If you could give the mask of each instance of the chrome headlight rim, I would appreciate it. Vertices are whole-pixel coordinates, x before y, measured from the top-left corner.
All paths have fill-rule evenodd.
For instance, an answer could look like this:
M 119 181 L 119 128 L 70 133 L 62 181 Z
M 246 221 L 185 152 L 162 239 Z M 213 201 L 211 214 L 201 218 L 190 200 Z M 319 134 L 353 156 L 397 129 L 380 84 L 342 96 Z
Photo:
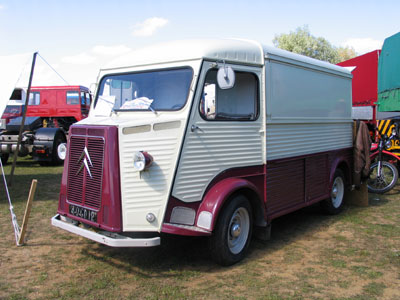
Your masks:
M 134 168 L 138 171 L 142 171 L 149 167 L 153 161 L 153 159 L 151 155 L 146 152 L 142 151 L 137 151 L 134 153 L 134 157 L 133 160 L 134 160 L 133 164 Z

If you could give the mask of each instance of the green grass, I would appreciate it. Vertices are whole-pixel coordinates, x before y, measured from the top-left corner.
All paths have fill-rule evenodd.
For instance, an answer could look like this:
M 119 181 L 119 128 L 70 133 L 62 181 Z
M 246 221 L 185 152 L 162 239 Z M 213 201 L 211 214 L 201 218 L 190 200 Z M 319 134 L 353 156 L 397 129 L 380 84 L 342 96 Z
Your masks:
M 57 211 L 58 195 L 63 167 L 42 167 L 28 159 L 19 159 L 13 186 L 9 189 L 20 226 L 32 178 L 38 179 L 38 186 L 29 222 L 26 246 L 16 247 L 12 230 L 7 200 L 2 185 L 0 189 L 0 265 L 0 299 L 208 299 L 265 299 L 269 300 L 318 299 L 400 299 L 400 292 L 392 294 L 400 284 L 400 188 L 384 196 L 371 195 L 371 205 L 367 207 L 348 207 L 338 216 L 327 216 L 320 213 L 318 206 L 313 206 L 275 220 L 272 225 L 272 239 L 266 243 L 253 240 L 247 258 L 228 269 L 217 265 L 209 258 L 206 239 L 168 236 L 163 236 L 161 246 L 153 248 L 120 249 L 103 246 L 50 226 L 50 219 Z M 6 168 L 7 175 L 10 169 L 9 164 Z

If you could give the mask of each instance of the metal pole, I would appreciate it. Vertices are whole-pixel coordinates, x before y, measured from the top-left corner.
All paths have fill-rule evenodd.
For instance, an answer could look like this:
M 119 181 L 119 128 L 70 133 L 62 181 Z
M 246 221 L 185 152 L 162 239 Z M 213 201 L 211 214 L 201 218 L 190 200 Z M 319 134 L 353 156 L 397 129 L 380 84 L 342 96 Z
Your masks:
M 19 149 L 21 142 L 22 138 L 22 134 L 25 122 L 27 109 L 28 109 L 28 105 L 32 81 L 34 70 L 36 59 L 38 52 L 33 53 L 33 57 L 31 69 L 28 86 L 27 93 L 26 92 L 25 106 L 19 132 L 18 140 L 16 149 L 14 153 L 13 162 L 11 170 L 10 175 L 9 185 L 12 186 L 14 172 L 18 155 Z

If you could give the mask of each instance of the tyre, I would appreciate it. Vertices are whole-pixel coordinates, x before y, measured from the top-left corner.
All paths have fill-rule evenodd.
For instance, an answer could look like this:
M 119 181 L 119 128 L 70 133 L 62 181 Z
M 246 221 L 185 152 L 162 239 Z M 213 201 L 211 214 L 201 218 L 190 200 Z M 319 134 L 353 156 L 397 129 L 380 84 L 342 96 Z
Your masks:
M 370 176 L 367 182 L 368 187 L 368 191 L 372 193 L 377 193 L 381 194 L 390 191 L 395 185 L 397 181 L 398 177 L 398 171 L 396 167 L 392 164 L 386 161 L 382 161 L 381 174 L 382 175 L 378 176 L 378 162 L 373 163 L 370 168 Z
M 66 147 L 63 147 L 64 144 L 65 146 L 66 140 L 64 134 L 60 131 L 58 132 L 57 132 L 54 138 L 52 153 L 52 157 L 51 164 L 58 165 L 63 163 L 64 161 L 63 157 L 64 153 L 63 154 L 64 149 L 66 152 Z
M 8 153 L 4 153 L 0 155 L 0 158 L 3 165 L 6 165 L 8 161 L 9 157 L 9 154 Z
M 343 172 L 339 169 L 338 168 L 335 172 L 333 177 L 331 193 L 329 198 L 324 200 L 321 202 L 321 206 L 324 211 L 325 212 L 332 215 L 337 214 L 341 212 L 343 208 L 343 203 L 345 188 L 345 179 Z
M 243 259 L 246 253 L 250 243 L 252 231 L 252 224 L 253 222 L 251 205 L 245 196 L 241 195 L 236 195 L 221 212 L 212 236 L 210 238 L 210 249 L 212 257 L 219 264 L 226 266 L 236 263 Z

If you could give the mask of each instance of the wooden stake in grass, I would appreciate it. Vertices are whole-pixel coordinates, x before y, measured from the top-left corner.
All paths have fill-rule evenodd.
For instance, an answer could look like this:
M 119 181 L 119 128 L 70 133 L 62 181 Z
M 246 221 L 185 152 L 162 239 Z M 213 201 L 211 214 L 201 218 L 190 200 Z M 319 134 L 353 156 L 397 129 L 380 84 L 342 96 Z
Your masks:
M 19 237 L 17 244 L 17 246 L 20 246 L 24 244 L 24 240 L 27 228 L 28 221 L 31 210 L 32 204 L 34 198 L 35 190 L 36 192 L 37 181 L 38 180 L 34 179 L 32 181 L 30 190 L 27 203 L 23 220 L 22 227 L 20 232 Z

